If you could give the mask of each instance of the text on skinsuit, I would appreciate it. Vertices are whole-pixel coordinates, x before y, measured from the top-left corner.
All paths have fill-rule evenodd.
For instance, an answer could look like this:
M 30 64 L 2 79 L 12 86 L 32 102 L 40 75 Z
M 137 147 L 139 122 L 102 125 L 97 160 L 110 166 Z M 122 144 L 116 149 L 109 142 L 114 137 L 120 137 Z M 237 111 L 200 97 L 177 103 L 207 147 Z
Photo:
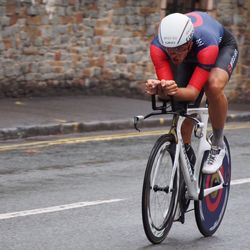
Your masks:
M 234 65 L 234 64 L 238 55 L 238 50 L 236 49 L 235 48 L 234 53 L 232 57 L 228 66 L 228 70 L 230 73 L 231 75 Z

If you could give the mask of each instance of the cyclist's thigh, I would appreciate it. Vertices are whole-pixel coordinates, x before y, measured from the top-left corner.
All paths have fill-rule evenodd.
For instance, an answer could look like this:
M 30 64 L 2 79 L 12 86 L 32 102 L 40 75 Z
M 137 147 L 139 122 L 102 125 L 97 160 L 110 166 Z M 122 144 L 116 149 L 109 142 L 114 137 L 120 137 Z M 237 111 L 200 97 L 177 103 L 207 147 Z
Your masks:
M 214 66 L 214 68 L 219 68 L 224 70 L 228 73 L 229 79 L 237 63 L 239 54 L 238 48 L 235 40 L 231 33 L 229 31 L 225 30 L 225 34 L 224 34 L 222 42 L 220 46 L 219 53 L 218 57 Z

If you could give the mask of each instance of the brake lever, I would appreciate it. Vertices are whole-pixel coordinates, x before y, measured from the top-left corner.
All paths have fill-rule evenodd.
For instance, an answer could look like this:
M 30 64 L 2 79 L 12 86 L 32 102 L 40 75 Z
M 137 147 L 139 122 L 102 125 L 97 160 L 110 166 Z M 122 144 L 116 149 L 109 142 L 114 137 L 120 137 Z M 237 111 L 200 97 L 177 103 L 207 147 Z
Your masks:
M 134 117 L 134 128 L 138 131 L 140 132 L 141 131 L 138 127 L 139 124 L 144 120 L 152 116 L 168 114 L 173 114 L 175 113 L 167 110 L 169 108 L 166 101 L 163 101 L 163 105 L 161 106 L 157 106 L 156 103 L 156 96 L 154 95 L 151 96 L 152 109 L 159 112 L 153 112 L 148 114 L 144 116 L 139 115 Z
M 138 127 L 138 124 L 143 123 L 141 122 L 152 116 L 163 115 L 161 114 L 166 114 L 166 111 L 161 110 L 163 111 L 159 112 L 153 112 L 148 114 L 144 116 L 140 115 L 134 117 L 134 128 L 138 131 L 140 132 L 141 131 Z M 169 113 L 170 115 L 170 112 Z
M 140 116 L 135 116 L 134 119 L 134 128 L 138 131 L 140 132 L 141 131 L 138 127 L 138 124 L 142 122 L 145 118 L 146 117 L 142 116 L 138 115 Z

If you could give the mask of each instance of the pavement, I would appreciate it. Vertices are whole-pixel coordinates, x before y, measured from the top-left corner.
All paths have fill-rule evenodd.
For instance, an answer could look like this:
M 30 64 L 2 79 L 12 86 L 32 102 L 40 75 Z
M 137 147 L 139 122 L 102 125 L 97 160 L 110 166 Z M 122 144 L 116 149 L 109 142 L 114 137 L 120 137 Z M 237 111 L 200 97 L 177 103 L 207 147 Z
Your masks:
M 84 96 L 76 95 L 74 96 L 38 97 L 13 99 L 11 98 L 0 99 L 0 112 L 1 116 L 0 125 L 0 140 L 4 140 L 24 138 L 39 136 L 57 135 L 75 133 L 88 133 L 92 131 L 100 131 L 126 129 L 133 129 L 133 117 L 137 115 L 144 115 L 151 112 L 151 104 L 150 100 L 142 100 L 118 97 L 104 96 Z M 228 122 L 235 121 L 250 121 L 250 105 L 246 104 L 230 104 L 227 119 Z M 169 121 L 170 117 L 166 118 L 153 117 L 144 122 L 143 127 L 154 127 L 165 126 Z

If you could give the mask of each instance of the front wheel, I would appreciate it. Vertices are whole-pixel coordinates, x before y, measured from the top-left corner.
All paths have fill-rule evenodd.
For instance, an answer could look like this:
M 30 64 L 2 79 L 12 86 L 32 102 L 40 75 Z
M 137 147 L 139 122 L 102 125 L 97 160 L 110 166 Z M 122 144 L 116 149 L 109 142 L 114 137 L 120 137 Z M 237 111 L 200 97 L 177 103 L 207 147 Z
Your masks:
M 162 135 L 156 142 L 151 152 L 147 165 L 144 178 L 142 197 L 142 217 L 145 234 L 150 241 L 155 244 L 158 244 L 165 239 L 172 225 L 175 213 L 178 193 L 178 176 L 177 171 L 173 172 L 173 166 L 176 148 L 174 137 L 171 135 Z
M 228 142 L 225 136 L 224 139 L 226 149 L 226 153 L 222 165 L 219 170 L 224 180 L 224 187 L 214 192 L 200 200 L 194 202 L 195 214 L 196 221 L 200 232 L 205 236 L 210 236 L 214 234 L 219 227 L 224 215 L 226 208 L 229 195 L 230 188 L 231 174 L 231 161 L 230 150 Z M 220 178 L 218 172 L 213 174 L 209 175 L 202 174 L 202 167 L 201 170 L 200 179 L 202 187 L 205 189 L 219 184 Z M 206 156 L 203 162 L 204 163 Z

